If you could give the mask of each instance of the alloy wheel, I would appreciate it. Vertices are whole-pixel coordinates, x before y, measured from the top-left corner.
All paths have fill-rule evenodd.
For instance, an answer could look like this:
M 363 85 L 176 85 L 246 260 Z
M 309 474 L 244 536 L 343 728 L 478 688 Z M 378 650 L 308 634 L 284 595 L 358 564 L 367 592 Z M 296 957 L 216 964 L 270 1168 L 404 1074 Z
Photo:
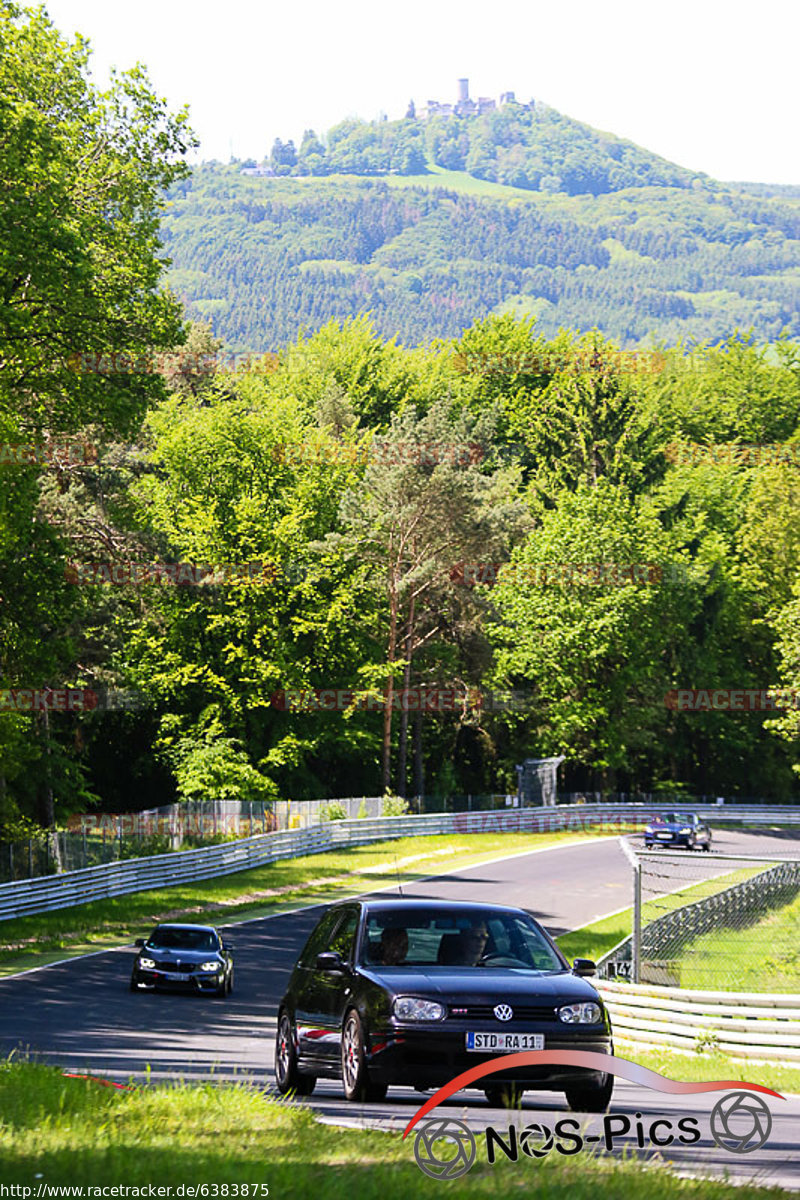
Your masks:
M 360 1023 L 355 1013 L 351 1013 L 345 1025 L 342 1044 L 342 1069 L 345 1086 L 348 1092 L 354 1092 L 358 1087 L 361 1070 L 362 1054 Z
M 291 1060 L 291 1030 L 288 1016 L 283 1013 L 279 1025 L 275 1068 L 278 1081 L 281 1085 L 286 1079 L 289 1073 Z

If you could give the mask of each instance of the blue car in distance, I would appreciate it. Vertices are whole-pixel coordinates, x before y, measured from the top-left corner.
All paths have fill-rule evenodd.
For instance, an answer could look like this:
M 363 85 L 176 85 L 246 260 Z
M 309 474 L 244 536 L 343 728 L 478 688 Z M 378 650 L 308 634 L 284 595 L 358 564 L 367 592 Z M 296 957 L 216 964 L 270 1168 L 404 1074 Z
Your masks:
M 646 850 L 655 846 L 670 846 L 692 850 L 699 848 L 707 852 L 711 849 L 712 833 L 708 825 L 695 813 L 665 812 L 653 818 L 644 831 L 644 842 Z

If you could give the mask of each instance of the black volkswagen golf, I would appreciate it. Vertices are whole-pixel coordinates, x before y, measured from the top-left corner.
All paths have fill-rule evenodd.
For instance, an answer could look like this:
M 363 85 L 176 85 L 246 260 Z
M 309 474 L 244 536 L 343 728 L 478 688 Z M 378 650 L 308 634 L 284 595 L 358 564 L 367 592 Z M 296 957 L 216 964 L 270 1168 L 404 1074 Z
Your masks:
M 572 969 L 543 928 L 524 910 L 504 906 L 389 898 L 346 902 L 329 907 L 310 936 L 296 964 L 279 1008 L 275 1065 L 277 1085 L 282 1093 L 311 1094 L 318 1077 L 340 1078 L 349 1100 L 382 1100 L 391 1084 L 411 1085 L 421 1090 L 442 1086 L 471 1067 L 506 1053 L 527 1050 L 578 1050 L 613 1053 L 609 1018 L 599 994 L 582 975 L 594 972 L 594 963 L 577 958 Z M 613 1090 L 613 1074 L 551 1065 L 499 1072 L 474 1085 L 483 1089 L 489 1102 L 498 1106 L 526 1089 L 563 1091 L 571 1108 L 581 1111 L 605 1111 Z

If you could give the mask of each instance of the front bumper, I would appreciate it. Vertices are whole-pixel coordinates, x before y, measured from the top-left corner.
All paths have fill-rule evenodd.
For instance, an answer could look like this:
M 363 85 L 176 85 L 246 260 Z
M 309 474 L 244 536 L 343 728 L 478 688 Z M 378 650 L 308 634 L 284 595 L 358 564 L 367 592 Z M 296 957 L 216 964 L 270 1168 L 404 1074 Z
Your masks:
M 682 834 L 674 833 L 666 837 L 654 835 L 645 835 L 644 842 L 646 849 L 655 846 L 679 846 L 687 848 L 691 845 L 694 839 L 694 835 L 690 834 Z
M 384 1037 L 373 1036 L 368 1062 L 370 1079 L 384 1084 L 404 1084 L 421 1087 L 440 1087 L 467 1070 L 492 1061 L 503 1056 L 470 1052 L 465 1049 L 465 1030 L 445 1031 L 438 1027 L 424 1030 L 399 1029 Z M 482 1089 L 499 1081 L 513 1081 L 529 1089 L 560 1090 L 571 1083 L 593 1081 L 598 1073 L 573 1066 L 546 1065 L 495 1071 L 470 1086 Z M 549 1051 L 580 1050 L 606 1054 L 612 1054 L 612 1035 L 594 1027 L 583 1037 L 562 1029 L 515 1029 L 512 1025 L 508 1032 L 544 1032 L 544 1048 Z
M 157 990 L 199 993 L 206 992 L 213 993 L 219 990 L 224 982 L 225 976 L 222 970 L 218 973 L 192 973 L 187 980 L 167 979 L 163 973 L 150 970 L 140 970 L 134 973 L 132 981 L 136 986 L 150 990 Z

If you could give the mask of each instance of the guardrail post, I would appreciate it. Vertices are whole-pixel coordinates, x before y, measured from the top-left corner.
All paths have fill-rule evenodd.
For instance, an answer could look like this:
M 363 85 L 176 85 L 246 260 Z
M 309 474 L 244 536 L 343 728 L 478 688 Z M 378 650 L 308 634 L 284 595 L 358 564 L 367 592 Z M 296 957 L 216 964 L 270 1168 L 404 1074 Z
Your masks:
M 636 860 L 634 864 L 633 889 L 633 923 L 631 952 L 632 982 L 638 984 L 640 980 L 641 952 L 641 908 L 642 886 L 641 878 L 642 870 L 640 861 Z

